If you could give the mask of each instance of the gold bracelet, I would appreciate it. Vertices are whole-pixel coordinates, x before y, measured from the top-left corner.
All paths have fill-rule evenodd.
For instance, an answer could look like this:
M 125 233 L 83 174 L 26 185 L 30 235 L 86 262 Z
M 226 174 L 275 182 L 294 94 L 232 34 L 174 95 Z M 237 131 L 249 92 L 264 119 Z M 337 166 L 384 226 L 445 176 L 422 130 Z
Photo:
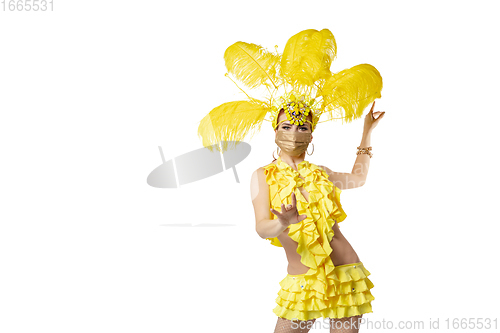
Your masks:
M 371 159 L 373 155 L 371 151 L 372 149 L 371 145 L 370 147 L 362 148 L 359 146 L 356 148 L 358 149 L 356 154 L 358 155 L 363 154 L 368 154 Z

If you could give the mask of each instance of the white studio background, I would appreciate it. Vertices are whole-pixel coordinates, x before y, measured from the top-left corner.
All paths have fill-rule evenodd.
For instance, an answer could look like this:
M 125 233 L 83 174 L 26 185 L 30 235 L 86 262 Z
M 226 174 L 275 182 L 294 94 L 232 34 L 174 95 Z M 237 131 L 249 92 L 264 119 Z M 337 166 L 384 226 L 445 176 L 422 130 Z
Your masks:
M 215 106 L 245 97 L 225 75 L 223 53 L 233 42 L 243 41 L 282 51 L 288 38 L 303 29 L 331 29 L 339 49 L 331 68 L 335 72 L 362 63 L 374 64 L 384 79 L 384 88 L 374 110 L 387 112 L 371 136 L 373 156 L 366 186 L 342 192 L 341 200 L 348 217 L 339 226 L 371 274 L 374 312 L 363 317 L 373 322 L 422 321 L 427 329 L 430 319 L 440 319 L 440 330 L 446 330 L 446 319 L 494 318 L 499 314 L 497 279 L 498 230 L 497 155 L 499 113 L 498 20 L 496 1 L 341 1 L 185 1 L 53 1 L 53 11 L 40 12 L 2 9 L 0 16 L 1 193 L 2 197 L 0 244 L 0 332 L 31 332 L 273 332 L 277 317 L 272 312 L 280 281 L 286 274 L 286 254 L 257 235 L 249 187 L 252 171 L 271 162 L 276 145 L 270 123 L 264 122 L 260 133 L 245 141 L 253 147 L 249 157 L 238 165 L 239 184 L 230 170 L 176 189 L 156 189 L 145 183 L 148 173 L 162 163 L 158 147 L 162 147 L 166 161 L 203 146 L 197 135 L 198 122 Z M 362 133 L 363 119 L 350 123 L 324 122 L 313 132 L 315 153 L 305 159 L 341 172 L 351 172 Z M 220 223 L 234 226 L 208 227 L 171 227 L 175 224 Z M 326 327 L 311 330 L 327 332 Z

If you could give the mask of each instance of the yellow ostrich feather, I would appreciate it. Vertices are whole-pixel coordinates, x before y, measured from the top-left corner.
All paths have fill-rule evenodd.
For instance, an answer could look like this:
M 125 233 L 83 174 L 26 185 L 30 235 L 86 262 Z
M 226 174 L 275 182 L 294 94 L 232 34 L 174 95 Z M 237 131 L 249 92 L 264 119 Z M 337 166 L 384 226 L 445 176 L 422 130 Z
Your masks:
M 333 60 L 336 56 L 337 46 L 333 35 L 327 28 L 320 31 L 309 29 L 300 32 L 290 38 L 285 47 L 281 59 L 281 75 L 287 83 L 291 84 L 295 90 L 302 90 L 307 87 L 313 86 L 315 82 L 322 79 L 326 79 L 331 76 L 330 67 Z
M 265 117 L 269 110 L 266 106 L 264 102 L 254 99 L 251 101 L 236 101 L 224 103 L 213 109 L 199 122 L 198 134 L 202 139 L 203 146 L 213 151 L 211 146 L 221 141 L 242 141 L 251 129 L 255 130 L 253 135 L 260 130 L 261 125 Z M 227 151 L 227 143 L 223 143 L 223 151 Z M 219 147 L 216 148 L 220 151 Z
M 342 118 L 349 122 L 362 116 L 364 109 L 376 99 L 381 97 L 382 83 L 382 78 L 378 70 L 373 66 L 369 64 L 360 64 L 331 75 L 325 82 L 321 90 L 321 94 L 323 97 L 323 104 L 324 112 L 328 112 L 333 119 L 331 111 L 338 110 L 341 114 Z
M 273 54 L 265 50 L 262 46 L 243 42 L 237 42 L 227 48 L 224 54 L 225 65 L 229 73 L 233 74 L 238 79 L 250 88 L 254 88 L 260 86 L 260 85 L 271 84 L 276 88 L 276 68 L 279 63 L 280 57 Z

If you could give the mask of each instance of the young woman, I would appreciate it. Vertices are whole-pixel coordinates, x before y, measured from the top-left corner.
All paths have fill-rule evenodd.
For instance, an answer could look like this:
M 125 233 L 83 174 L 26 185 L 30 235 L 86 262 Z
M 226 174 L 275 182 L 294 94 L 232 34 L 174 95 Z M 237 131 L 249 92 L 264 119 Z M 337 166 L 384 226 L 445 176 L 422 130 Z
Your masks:
M 365 183 L 371 156 L 359 153 L 351 173 L 332 172 L 329 168 L 315 165 L 304 160 L 308 143 L 312 140 L 311 115 L 306 118 L 311 122 L 306 122 L 302 125 L 292 125 L 282 110 L 277 121 L 281 124 L 276 129 L 276 141 L 281 150 L 278 159 L 266 166 L 255 171 L 251 183 L 251 189 L 256 221 L 256 230 L 260 237 L 271 240 L 272 245 L 284 247 L 288 263 L 287 276 L 279 283 L 282 287 L 276 300 L 277 305 L 273 312 L 278 316 L 275 332 L 283 333 L 292 332 L 308 332 L 315 320 L 320 317 L 332 318 L 330 324 L 332 332 L 338 332 L 340 327 L 346 332 L 358 332 L 359 320 L 364 313 L 372 312 L 371 302 L 374 298 L 369 290 L 374 287 L 368 277 L 369 273 L 348 241 L 342 234 L 338 225 L 346 216 L 340 204 L 338 196 L 341 190 L 359 187 Z M 371 133 L 385 113 L 379 112 L 373 113 L 374 102 L 372 108 L 365 118 L 365 124 L 360 147 L 369 147 Z M 279 137 L 288 135 L 288 140 L 280 140 Z

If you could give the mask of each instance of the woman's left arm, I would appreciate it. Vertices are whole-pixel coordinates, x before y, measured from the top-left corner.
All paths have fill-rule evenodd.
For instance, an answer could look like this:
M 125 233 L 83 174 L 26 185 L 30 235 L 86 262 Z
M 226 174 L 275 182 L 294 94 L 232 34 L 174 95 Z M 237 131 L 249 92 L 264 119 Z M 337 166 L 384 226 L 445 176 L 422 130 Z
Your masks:
M 332 172 L 328 167 L 320 166 L 325 170 L 329 177 L 329 180 L 337 187 L 342 190 L 347 189 L 356 188 L 364 185 L 366 181 L 368 173 L 370 161 L 370 156 L 367 154 L 359 154 L 357 156 L 351 173 Z M 366 115 L 362 137 L 359 147 L 366 148 L 370 146 L 371 133 L 385 113 L 380 111 L 376 112 L 373 112 L 375 102 L 373 102 L 370 112 Z M 374 118 L 376 114 L 378 118 Z
M 363 186 L 365 183 L 367 178 L 371 157 L 367 154 L 358 154 L 351 172 L 350 181 L 353 183 L 351 187 L 348 183 L 347 188 L 354 188 Z M 370 147 L 371 135 L 371 130 L 364 129 L 363 132 L 361 142 L 359 147 L 364 148 Z

